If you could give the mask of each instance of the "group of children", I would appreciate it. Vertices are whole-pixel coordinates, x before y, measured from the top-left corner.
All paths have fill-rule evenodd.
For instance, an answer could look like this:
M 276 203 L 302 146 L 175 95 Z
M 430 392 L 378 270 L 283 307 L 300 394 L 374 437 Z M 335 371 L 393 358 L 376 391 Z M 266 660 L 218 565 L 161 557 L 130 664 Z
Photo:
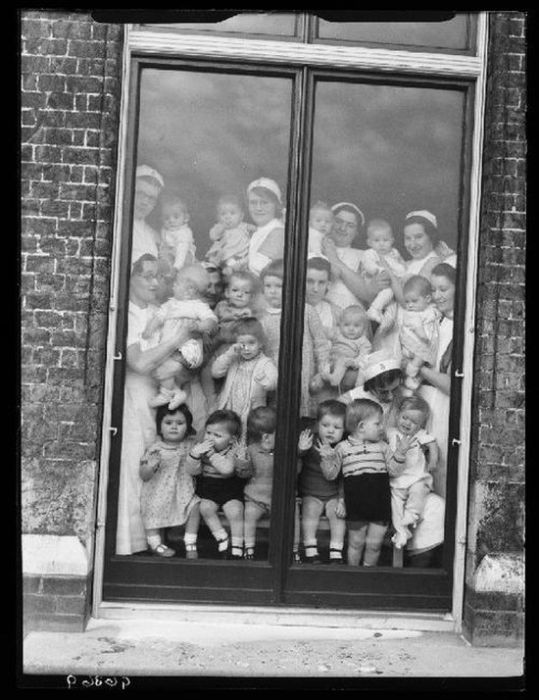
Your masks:
M 384 431 L 382 406 L 370 399 L 356 399 L 347 405 L 331 398 L 320 403 L 314 424 L 300 433 L 297 452 L 298 464 L 296 519 L 293 553 L 295 562 L 320 563 L 317 540 L 321 516 L 326 515 L 329 525 L 329 563 L 345 563 L 343 552 L 346 532 L 348 536 L 346 562 L 350 565 L 377 565 L 386 532 L 392 523 L 395 531 L 391 541 L 399 548 L 405 545 L 422 515 L 438 456 L 436 441 L 424 429 L 428 416 L 428 404 L 419 397 L 404 397 L 400 406 L 396 427 Z M 140 462 L 140 475 L 142 480 L 141 511 L 149 547 L 157 556 L 170 557 L 177 553 L 162 540 L 161 529 L 184 525 L 185 558 L 198 558 L 197 539 L 201 515 L 216 542 L 218 557 L 234 559 L 255 559 L 257 521 L 271 513 L 274 466 L 275 435 L 277 422 L 275 408 L 261 405 L 249 412 L 246 424 L 246 441 L 242 440 L 242 422 L 238 413 L 228 409 L 217 409 L 208 416 L 202 437 L 197 443 L 193 436 L 192 415 L 185 403 L 175 407 L 161 406 L 156 413 L 157 441 L 147 449 Z M 300 532 L 304 554 L 300 558 Z
M 160 557 L 175 556 L 175 551 L 162 541 L 162 528 L 184 525 L 185 557 L 196 558 L 200 515 L 214 537 L 220 557 L 254 559 L 257 522 L 271 510 L 281 316 L 284 269 L 282 259 L 271 262 L 257 278 L 248 271 L 249 237 L 253 229 L 243 221 L 243 209 L 237 197 L 225 196 L 219 200 L 206 261 L 221 268 L 226 284 L 223 298 L 212 308 L 206 299 L 208 272 L 196 261 L 196 249 L 185 205 L 179 197 L 166 195 L 161 200 L 162 229 L 159 259 L 162 304 L 142 335 L 143 342 L 154 343 L 170 337 L 181 323 L 190 336 L 153 374 L 159 387 L 150 404 L 156 408 L 157 441 L 145 451 L 139 468 L 142 481 L 141 511 L 150 550 Z M 405 276 L 405 266 L 395 247 L 390 224 L 377 218 L 367 225 L 367 251 L 362 251 L 362 275 L 373 277 L 382 268 L 404 283 L 380 292 L 366 312 L 360 304 L 351 304 L 339 312 L 336 327 L 328 332 L 313 305 L 305 306 L 301 387 L 301 415 L 315 417 L 313 426 L 300 432 L 298 448 L 298 471 L 294 560 L 319 563 L 317 536 L 322 515 L 327 517 L 330 531 L 329 562 L 371 566 L 378 562 L 384 537 L 392 522 L 394 546 L 404 547 L 421 516 L 438 457 L 436 442 L 425 430 L 429 407 L 416 393 L 420 364 L 435 356 L 439 316 L 432 304 L 430 284 L 424 276 Z M 326 384 L 339 388 L 347 369 L 355 369 L 360 384 L 362 363 L 371 351 L 370 319 L 384 330 L 395 329 L 405 369 L 405 393 L 396 428 L 384 432 L 380 405 L 369 399 L 357 399 L 347 405 L 331 398 L 315 406 L 312 396 Z M 320 257 L 324 238 L 332 229 L 333 211 L 322 202 L 317 202 L 310 211 L 309 254 Z M 193 416 L 187 405 L 187 384 L 199 376 L 209 413 L 201 440 L 194 442 Z M 346 533 L 349 540 L 345 558 L 343 552 Z M 299 552 L 300 536 L 303 547 L 301 560 Z

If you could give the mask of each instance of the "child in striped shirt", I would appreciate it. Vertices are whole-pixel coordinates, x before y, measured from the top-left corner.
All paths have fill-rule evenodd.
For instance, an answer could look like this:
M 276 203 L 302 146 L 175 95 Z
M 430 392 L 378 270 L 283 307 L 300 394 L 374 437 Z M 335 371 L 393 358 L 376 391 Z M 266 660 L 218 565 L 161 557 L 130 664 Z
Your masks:
M 347 564 L 352 565 L 376 566 L 378 562 L 384 537 L 391 521 L 391 495 L 389 477 L 397 476 L 404 469 L 406 453 L 409 447 L 410 439 L 406 436 L 399 440 L 395 451 L 391 450 L 388 444 L 382 440 L 383 428 L 383 413 L 381 405 L 370 399 L 355 399 L 346 408 L 346 427 L 350 436 L 333 448 L 326 444 L 320 445 L 321 467 L 326 479 L 335 479 L 342 473 L 344 480 L 344 497 L 348 535 Z

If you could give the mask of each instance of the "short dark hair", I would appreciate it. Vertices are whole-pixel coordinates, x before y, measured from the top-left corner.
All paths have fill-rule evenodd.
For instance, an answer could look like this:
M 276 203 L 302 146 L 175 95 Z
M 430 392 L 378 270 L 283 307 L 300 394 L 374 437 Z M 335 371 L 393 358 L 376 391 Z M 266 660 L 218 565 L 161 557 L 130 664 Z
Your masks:
M 158 263 L 157 258 L 153 255 L 149 253 L 144 253 L 133 263 L 131 271 L 131 275 L 142 274 L 144 267 L 144 263 L 147 262 Z
M 366 398 L 364 399 L 356 399 L 346 406 L 346 429 L 351 433 L 355 431 L 359 423 L 369 418 L 374 415 L 383 415 L 383 410 L 381 405 L 375 401 Z
M 440 239 L 440 234 L 437 227 L 430 221 L 424 217 L 419 215 L 415 215 L 405 219 L 403 229 L 408 225 L 416 223 L 422 225 L 425 232 L 434 247 L 439 243 Z
M 277 259 L 273 260 L 264 267 L 260 274 L 260 278 L 263 282 L 266 276 L 273 276 L 282 279 L 284 278 L 284 263 L 283 259 Z
M 275 432 L 277 423 L 276 409 L 268 406 L 260 406 L 250 411 L 247 420 L 247 443 L 255 442 L 259 442 L 263 434 L 270 434 Z
M 376 390 L 383 383 L 391 384 L 397 379 L 401 379 L 403 375 L 401 369 L 394 369 L 390 370 L 387 370 L 364 382 L 364 390 L 370 393 Z
M 186 421 L 187 429 L 186 435 L 192 435 L 196 434 L 196 430 L 192 427 L 193 421 L 193 417 L 190 410 L 186 404 L 182 404 L 174 409 L 169 409 L 168 405 L 159 406 L 156 411 L 156 415 L 155 419 L 156 423 L 157 434 L 162 436 L 161 429 L 161 424 L 164 417 L 168 415 L 173 415 L 178 412 L 182 413 L 184 416 Z
M 220 409 L 211 413 L 208 417 L 205 423 L 205 426 L 214 425 L 218 423 L 222 423 L 226 424 L 228 430 L 233 437 L 241 437 L 242 427 L 241 420 L 237 413 L 233 411 L 225 409 Z
M 318 421 L 325 415 L 331 415 L 335 417 L 342 417 L 344 422 L 346 415 L 346 405 L 342 402 L 335 399 L 329 399 L 324 401 L 323 401 L 318 405 L 317 410 L 316 420 Z
M 231 332 L 234 338 L 236 338 L 241 335 L 251 335 L 257 338 L 261 345 L 265 347 L 267 343 L 267 338 L 263 327 L 261 323 L 257 318 L 251 316 L 249 317 L 241 318 L 235 321 L 231 329 Z
M 451 265 L 447 263 L 443 262 L 436 265 L 431 271 L 430 276 L 435 276 L 446 277 L 454 286 L 456 283 L 456 269 Z
M 331 272 L 331 265 L 327 259 L 322 257 L 314 256 L 307 259 L 307 269 L 314 269 L 320 271 L 326 271 L 329 279 Z

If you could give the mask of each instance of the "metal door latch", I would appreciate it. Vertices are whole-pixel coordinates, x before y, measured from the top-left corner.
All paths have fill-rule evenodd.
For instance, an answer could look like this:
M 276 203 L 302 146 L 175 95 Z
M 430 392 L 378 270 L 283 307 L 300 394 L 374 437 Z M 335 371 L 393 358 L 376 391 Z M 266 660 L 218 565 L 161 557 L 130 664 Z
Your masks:
M 459 370 L 455 370 L 454 375 L 454 376 L 458 378 L 462 378 L 464 377 L 464 373 Z
M 112 434 L 112 436 L 116 436 L 118 431 L 119 430 L 115 427 L 109 427 L 108 429 Z
M 121 360 L 122 358 L 122 354 L 123 353 L 119 352 L 115 355 L 114 354 L 112 360 Z
M 459 446 L 461 445 L 461 441 L 459 439 L 453 438 L 451 442 L 451 445 L 454 446 Z

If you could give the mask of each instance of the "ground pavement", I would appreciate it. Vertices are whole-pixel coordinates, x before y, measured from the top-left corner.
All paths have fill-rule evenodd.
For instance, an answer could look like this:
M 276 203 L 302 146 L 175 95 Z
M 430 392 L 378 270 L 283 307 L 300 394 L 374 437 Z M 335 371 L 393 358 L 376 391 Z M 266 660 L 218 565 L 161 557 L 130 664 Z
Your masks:
M 450 632 L 422 631 L 408 629 L 325 627 L 266 624 L 242 624 L 133 619 L 113 620 L 91 619 L 84 633 L 30 632 L 23 642 L 23 668 L 28 677 L 54 675 L 71 678 L 71 684 L 79 684 L 90 676 L 112 677 L 135 686 L 145 677 L 221 678 L 346 679 L 373 678 L 517 678 L 523 675 L 523 649 L 472 647 L 460 636 Z

